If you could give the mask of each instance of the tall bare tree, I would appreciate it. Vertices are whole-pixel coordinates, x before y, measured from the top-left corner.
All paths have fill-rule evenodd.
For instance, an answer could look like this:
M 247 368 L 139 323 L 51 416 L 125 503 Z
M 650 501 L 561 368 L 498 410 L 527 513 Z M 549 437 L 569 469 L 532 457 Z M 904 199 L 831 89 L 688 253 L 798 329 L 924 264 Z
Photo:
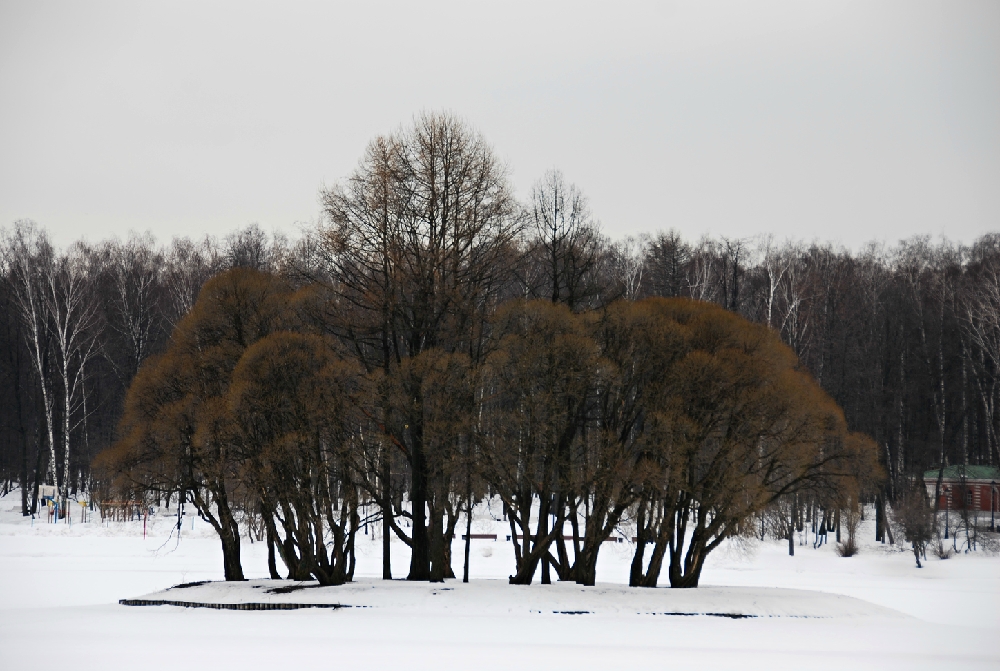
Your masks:
M 163 277 L 164 259 L 151 236 L 141 236 L 132 235 L 123 243 L 110 243 L 102 252 L 105 269 L 110 279 L 110 306 L 108 324 L 124 344 L 127 354 L 122 368 L 116 371 L 121 379 L 128 383 L 136 374 L 140 365 L 149 355 L 163 318 Z
M 331 286 L 342 315 L 334 330 L 352 344 L 367 369 L 381 368 L 391 376 L 404 359 L 438 346 L 448 352 L 465 351 L 474 361 L 481 356 L 482 328 L 510 269 L 508 252 L 520 232 L 519 214 L 507 180 L 506 171 L 484 139 L 461 120 L 448 114 L 429 113 L 417 116 L 412 127 L 372 141 L 355 173 L 344 183 L 321 193 L 326 221 L 324 244 Z M 428 466 L 423 439 L 423 410 L 415 406 L 405 436 L 395 435 L 396 445 L 404 446 L 411 477 L 409 492 L 413 521 L 410 579 L 425 580 L 431 576 L 430 542 L 427 529 Z
M 53 343 L 63 399 L 62 412 L 63 474 L 61 494 L 64 501 L 68 495 L 70 475 L 71 437 L 73 432 L 85 419 L 78 414 L 85 409 L 87 367 L 95 353 L 97 345 L 97 311 L 96 296 L 89 285 L 92 279 L 88 266 L 88 251 L 80 245 L 74 245 L 66 255 L 58 257 L 46 270 L 44 300 L 53 335 Z
M 603 243 L 598 224 L 593 218 L 587 199 L 579 188 L 572 184 L 567 184 L 560 170 L 550 170 L 533 186 L 529 210 L 529 253 L 540 270 L 537 285 L 527 287 L 531 297 L 547 298 L 556 303 L 563 302 L 573 310 L 587 307 L 600 292 L 601 288 L 597 275 Z
M 24 332 L 33 367 L 41 390 L 48 451 L 48 477 L 52 485 L 59 487 L 55 434 L 55 391 L 51 374 L 50 347 L 50 327 L 46 296 L 47 277 L 52 274 L 55 261 L 55 253 L 44 231 L 39 230 L 34 222 L 21 220 L 15 223 L 13 230 L 9 234 L 5 231 L 4 247 L 7 255 L 8 275 L 15 304 L 25 328 Z

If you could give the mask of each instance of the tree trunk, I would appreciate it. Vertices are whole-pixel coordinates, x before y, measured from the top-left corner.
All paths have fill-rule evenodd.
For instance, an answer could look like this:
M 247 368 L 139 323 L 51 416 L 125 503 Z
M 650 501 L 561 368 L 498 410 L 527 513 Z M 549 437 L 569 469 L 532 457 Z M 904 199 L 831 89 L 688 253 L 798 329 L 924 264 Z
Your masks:
M 391 563 L 391 541 L 393 509 L 392 508 L 390 470 L 388 458 L 388 454 L 383 454 L 383 468 L 382 481 L 383 485 L 382 512 L 382 580 L 392 580 Z
M 8 340 L 11 344 L 8 358 L 11 366 L 13 381 L 13 392 L 15 403 L 15 411 L 17 418 L 17 428 L 20 441 L 20 454 L 18 474 L 22 516 L 30 515 L 28 496 L 28 464 L 27 433 L 24 423 L 22 390 L 21 381 L 22 368 L 21 349 L 14 343 L 13 336 L 10 330 L 10 320 L 8 320 Z
M 440 506 L 432 505 L 430 511 L 430 525 L 428 529 L 429 540 L 428 547 L 430 557 L 430 569 L 428 579 L 432 582 L 443 582 L 446 576 L 443 518 L 443 511 Z
M 33 476 L 33 489 L 31 497 L 31 514 L 34 515 L 38 512 L 38 494 L 41 477 L 41 474 L 45 467 L 43 463 L 43 458 L 47 455 L 46 451 L 38 447 L 36 450 L 36 461 Z M 41 431 L 36 431 L 36 444 Z M 41 416 L 39 420 L 41 423 Z
M 797 496 L 793 496 L 793 499 L 790 508 L 788 535 L 788 548 L 789 556 L 794 556 L 795 517 L 795 511 L 797 504 Z
M 548 553 L 546 552 L 541 559 L 541 584 L 551 584 L 550 567 L 547 557 Z M 542 510 L 540 515 L 539 524 L 539 532 L 542 537 L 547 536 L 549 531 L 548 524 L 548 518 L 549 516 L 546 511 Z
M 240 540 L 238 536 L 233 538 L 231 534 L 219 535 L 223 552 L 224 574 L 226 581 L 241 581 L 245 580 L 242 570 L 240 554 Z
M 876 522 L 876 541 L 885 544 L 885 536 L 883 528 L 884 513 L 885 515 L 883 498 L 881 494 L 876 496 L 875 504 Z
M 242 571 L 240 551 L 240 535 L 238 525 L 230 510 L 223 490 L 222 495 L 217 491 L 212 493 L 216 504 L 217 518 L 213 518 L 211 512 L 204 499 L 194 490 L 193 495 L 195 504 L 200 513 L 208 519 L 215 529 L 219 536 L 223 552 L 224 575 L 226 581 L 241 581 L 245 579 Z M 179 501 L 178 507 L 183 502 Z
M 430 580 L 430 556 L 426 523 L 427 485 L 427 468 L 425 456 L 422 447 L 422 426 L 413 426 L 413 437 L 411 467 L 411 519 L 413 523 L 410 570 L 406 580 L 419 581 L 425 581 Z
M 467 514 L 464 550 L 463 583 L 469 583 L 470 556 L 471 552 L 471 526 L 473 502 L 472 500 L 471 485 L 467 490 Z
M 63 457 L 62 487 L 60 491 L 63 500 L 65 501 L 69 494 L 70 467 L 71 425 L 72 399 L 68 370 L 64 365 L 62 373 L 63 378 L 64 394 L 63 433 L 63 448 L 64 452 Z
M 643 501 L 639 503 L 636 524 L 636 550 L 631 563 L 630 570 L 629 586 L 640 586 L 643 578 L 643 569 L 647 530 L 646 525 L 646 512 L 647 504 Z
M 266 506 L 262 504 L 260 510 L 266 534 L 266 540 L 268 547 L 268 559 L 267 559 L 269 575 L 271 579 L 280 579 L 280 575 L 277 570 L 275 549 L 276 539 L 276 531 L 274 527 L 273 516 L 271 511 Z M 169 508 L 169 500 L 170 496 L 168 492 L 168 498 L 167 505 Z

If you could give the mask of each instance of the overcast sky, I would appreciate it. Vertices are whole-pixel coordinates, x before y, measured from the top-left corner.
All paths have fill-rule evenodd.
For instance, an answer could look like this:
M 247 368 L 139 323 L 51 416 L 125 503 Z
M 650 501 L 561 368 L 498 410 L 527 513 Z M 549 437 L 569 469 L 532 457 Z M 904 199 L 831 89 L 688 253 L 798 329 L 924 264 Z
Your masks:
M 163 242 L 175 235 L 222 235 L 249 222 L 294 233 L 296 223 L 317 220 L 319 188 L 348 176 L 371 138 L 407 123 L 421 110 L 452 110 L 483 132 L 505 162 L 521 198 L 546 169 L 558 167 L 589 196 L 593 210 L 611 237 L 673 227 L 691 239 L 704 234 L 830 240 L 856 248 L 872 238 L 890 242 L 921 233 L 967 241 L 1000 225 L 1000 2 L 846 2 L 470 3 L 146 3 L 0 2 L 0 227 L 27 217 L 46 227 L 59 244 L 150 230 Z

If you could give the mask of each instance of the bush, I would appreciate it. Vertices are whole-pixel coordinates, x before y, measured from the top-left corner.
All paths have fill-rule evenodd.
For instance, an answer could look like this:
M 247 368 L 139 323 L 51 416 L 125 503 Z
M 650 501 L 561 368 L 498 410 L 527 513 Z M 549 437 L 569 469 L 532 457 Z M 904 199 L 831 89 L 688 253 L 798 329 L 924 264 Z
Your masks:
M 939 559 L 944 560 L 950 559 L 954 555 L 953 549 L 944 544 L 939 541 L 936 546 L 935 550 L 935 554 Z
M 924 554 L 926 546 L 934 538 L 935 521 L 933 512 L 928 505 L 922 480 L 920 481 L 898 501 L 896 506 L 893 510 L 894 521 L 903 529 L 905 539 L 911 542 L 917 568 L 921 568 L 920 557 Z M 938 549 L 940 553 L 941 546 L 939 542 Z
M 837 544 L 837 553 L 842 557 L 851 557 L 859 553 L 859 549 L 854 539 L 849 537 L 845 542 Z
M 848 501 L 847 505 L 841 512 L 841 518 L 847 533 L 846 542 L 838 543 L 837 548 L 838 554 L 842 557 L 851 557 L 859 553 L 859 548 L 856 541 L 858 528 L 861 520 L 861 507 L 856 497 L 851 497 Z

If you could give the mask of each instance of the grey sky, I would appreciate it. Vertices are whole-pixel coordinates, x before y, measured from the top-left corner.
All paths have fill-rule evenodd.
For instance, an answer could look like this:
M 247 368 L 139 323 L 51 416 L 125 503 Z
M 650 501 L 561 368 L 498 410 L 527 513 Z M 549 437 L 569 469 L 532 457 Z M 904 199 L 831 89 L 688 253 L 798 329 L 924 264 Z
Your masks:
M 689 238 L 710 234 L 832 240 L 855 247 L 872 238 L 893 241 L 919 233 L 967 241 L 1000 225 L 1000 2 L 589 3 L 293 3 L 43 3 L 1 1 L 0 6 L 0 227 L 28 217 L 47 227 L 59 244 L 148 229 L 163 241 L 174 235 L 222 234 L 250 222 L 285 231 L 318 215 L 317 189 L 349 174 L 370 138 L 406 123 L 420 110 L 450 109 L 480 129 L 507 163 L 521 197 L 547 168 L 558 167 L 590 197 L 593 210 L 611 236 L 675 227 Z

